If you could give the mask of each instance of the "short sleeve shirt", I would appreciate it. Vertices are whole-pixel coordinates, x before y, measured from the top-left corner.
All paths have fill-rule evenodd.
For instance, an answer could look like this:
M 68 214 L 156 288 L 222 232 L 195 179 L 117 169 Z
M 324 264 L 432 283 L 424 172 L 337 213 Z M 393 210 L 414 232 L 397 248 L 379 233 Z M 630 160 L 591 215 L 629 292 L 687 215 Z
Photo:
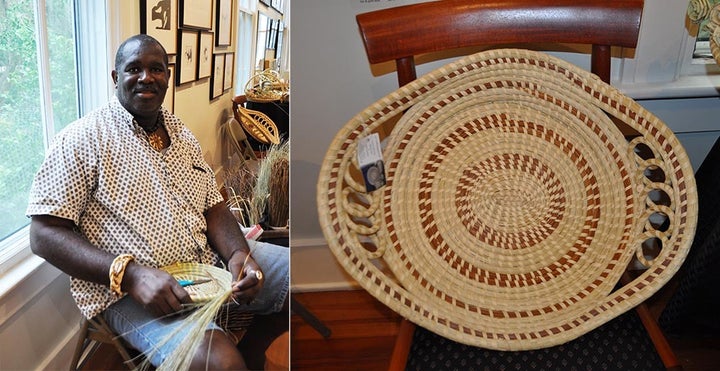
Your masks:
M 138 263 L 156 268 L 179 262 L 217 263 L 218 256 L 210 249 L 206 236 L 207 227 L 204 212 L 223 200 L 217 187 L 213 171 L 202 157 L 202 151 L 196 139 L 177 117 L 163 108 L 161 112 L 171 143 L 162 153 L 151 148 L 144 130 L 133 120 L 132 116 L 115 97 L 109 103 L 69 125 L 57 135 L 31 187 L 27 215 L 50 215 L 74 221 L 82 235 L 93 245 L 112 254 L 132 253 Z M 86 317 L 91 318 L 119 299 L 107 286 L 72 278 L 71 291 L 81 311 Z

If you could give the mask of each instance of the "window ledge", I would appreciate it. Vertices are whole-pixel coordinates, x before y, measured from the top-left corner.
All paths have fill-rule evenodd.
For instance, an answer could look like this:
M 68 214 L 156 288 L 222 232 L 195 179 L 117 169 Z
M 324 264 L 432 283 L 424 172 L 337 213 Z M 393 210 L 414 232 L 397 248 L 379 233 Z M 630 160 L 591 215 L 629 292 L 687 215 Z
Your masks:
M 0 326 L 24 307 L 28 302 L 32 301 L 55 280 L 63 273 L 39 257 L 31 254 L 29 256 L 5 271 L 0 277 Z
M 695 76 L 685 76 L 674 81 L 666 82 L 626 83 L 616 83 L 614 86 L 627 95 L 635 99 L 656 99 L 679 98 L 694 98 L 720 96 L 720 75 L 699 75 Z

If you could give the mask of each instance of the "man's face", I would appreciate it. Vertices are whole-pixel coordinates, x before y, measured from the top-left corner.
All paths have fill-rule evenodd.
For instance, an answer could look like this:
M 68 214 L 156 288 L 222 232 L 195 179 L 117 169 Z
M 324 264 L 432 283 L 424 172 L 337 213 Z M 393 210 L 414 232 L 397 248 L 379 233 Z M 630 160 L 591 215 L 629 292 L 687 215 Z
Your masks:
M 167 66 L 164 52 L 158 45 L 151 43 L 142 43 L 137 41 L 125 45 L 121 53 L 121 61 L 112 72 L 113 79 L 116 84 L 118 99 L 122 106 L 138 119 L 155 119 L 166 94 L 170 72 Z

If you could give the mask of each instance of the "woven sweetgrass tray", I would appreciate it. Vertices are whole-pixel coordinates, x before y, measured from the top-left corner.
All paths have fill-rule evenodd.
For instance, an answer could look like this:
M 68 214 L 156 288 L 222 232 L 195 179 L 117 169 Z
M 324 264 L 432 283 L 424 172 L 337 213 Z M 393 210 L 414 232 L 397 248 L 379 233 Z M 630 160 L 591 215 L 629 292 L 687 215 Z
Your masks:
M 438 69 L 384 97 L 351 119 L 336 135 L 323 162 L 317 186 L 319 217 L 328 245 L 343 268 L 371 294 L 404 317 L 440 335 L 467 344 L 502 350 L 521 350 L 547 347 L 570 341 L 641 303 L 666 283 L 679 268 L 692 242 L 697 219 L 697 198 L 692 168 L 682 145 L 668 127 L 640 105 L 586 71 L 547 54 L 517 49 L 498 49 L 472 55 Z M 359 140 L 376 133 L 380 136 L 387 185 L 369 193 L 356 160 Z M 615 289 L 628 266 L 639 267 L 636 279 Z M 623 134 L 615 123 L 620 121 L 631 134 Z

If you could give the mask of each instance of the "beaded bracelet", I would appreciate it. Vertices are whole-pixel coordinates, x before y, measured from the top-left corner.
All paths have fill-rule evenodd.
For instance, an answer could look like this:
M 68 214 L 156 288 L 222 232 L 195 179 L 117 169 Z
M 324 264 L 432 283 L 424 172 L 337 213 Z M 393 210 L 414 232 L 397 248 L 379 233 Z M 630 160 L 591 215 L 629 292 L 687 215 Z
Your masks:
M 133 256 L 129 254 L 123 254 L 116 256 L 112 263 L 109 271 L 109 275 L 110 287 L 111 291 L 120 296 L 123 294 L 121 287 L 122 280 L 128 263 L 134 260 Z

